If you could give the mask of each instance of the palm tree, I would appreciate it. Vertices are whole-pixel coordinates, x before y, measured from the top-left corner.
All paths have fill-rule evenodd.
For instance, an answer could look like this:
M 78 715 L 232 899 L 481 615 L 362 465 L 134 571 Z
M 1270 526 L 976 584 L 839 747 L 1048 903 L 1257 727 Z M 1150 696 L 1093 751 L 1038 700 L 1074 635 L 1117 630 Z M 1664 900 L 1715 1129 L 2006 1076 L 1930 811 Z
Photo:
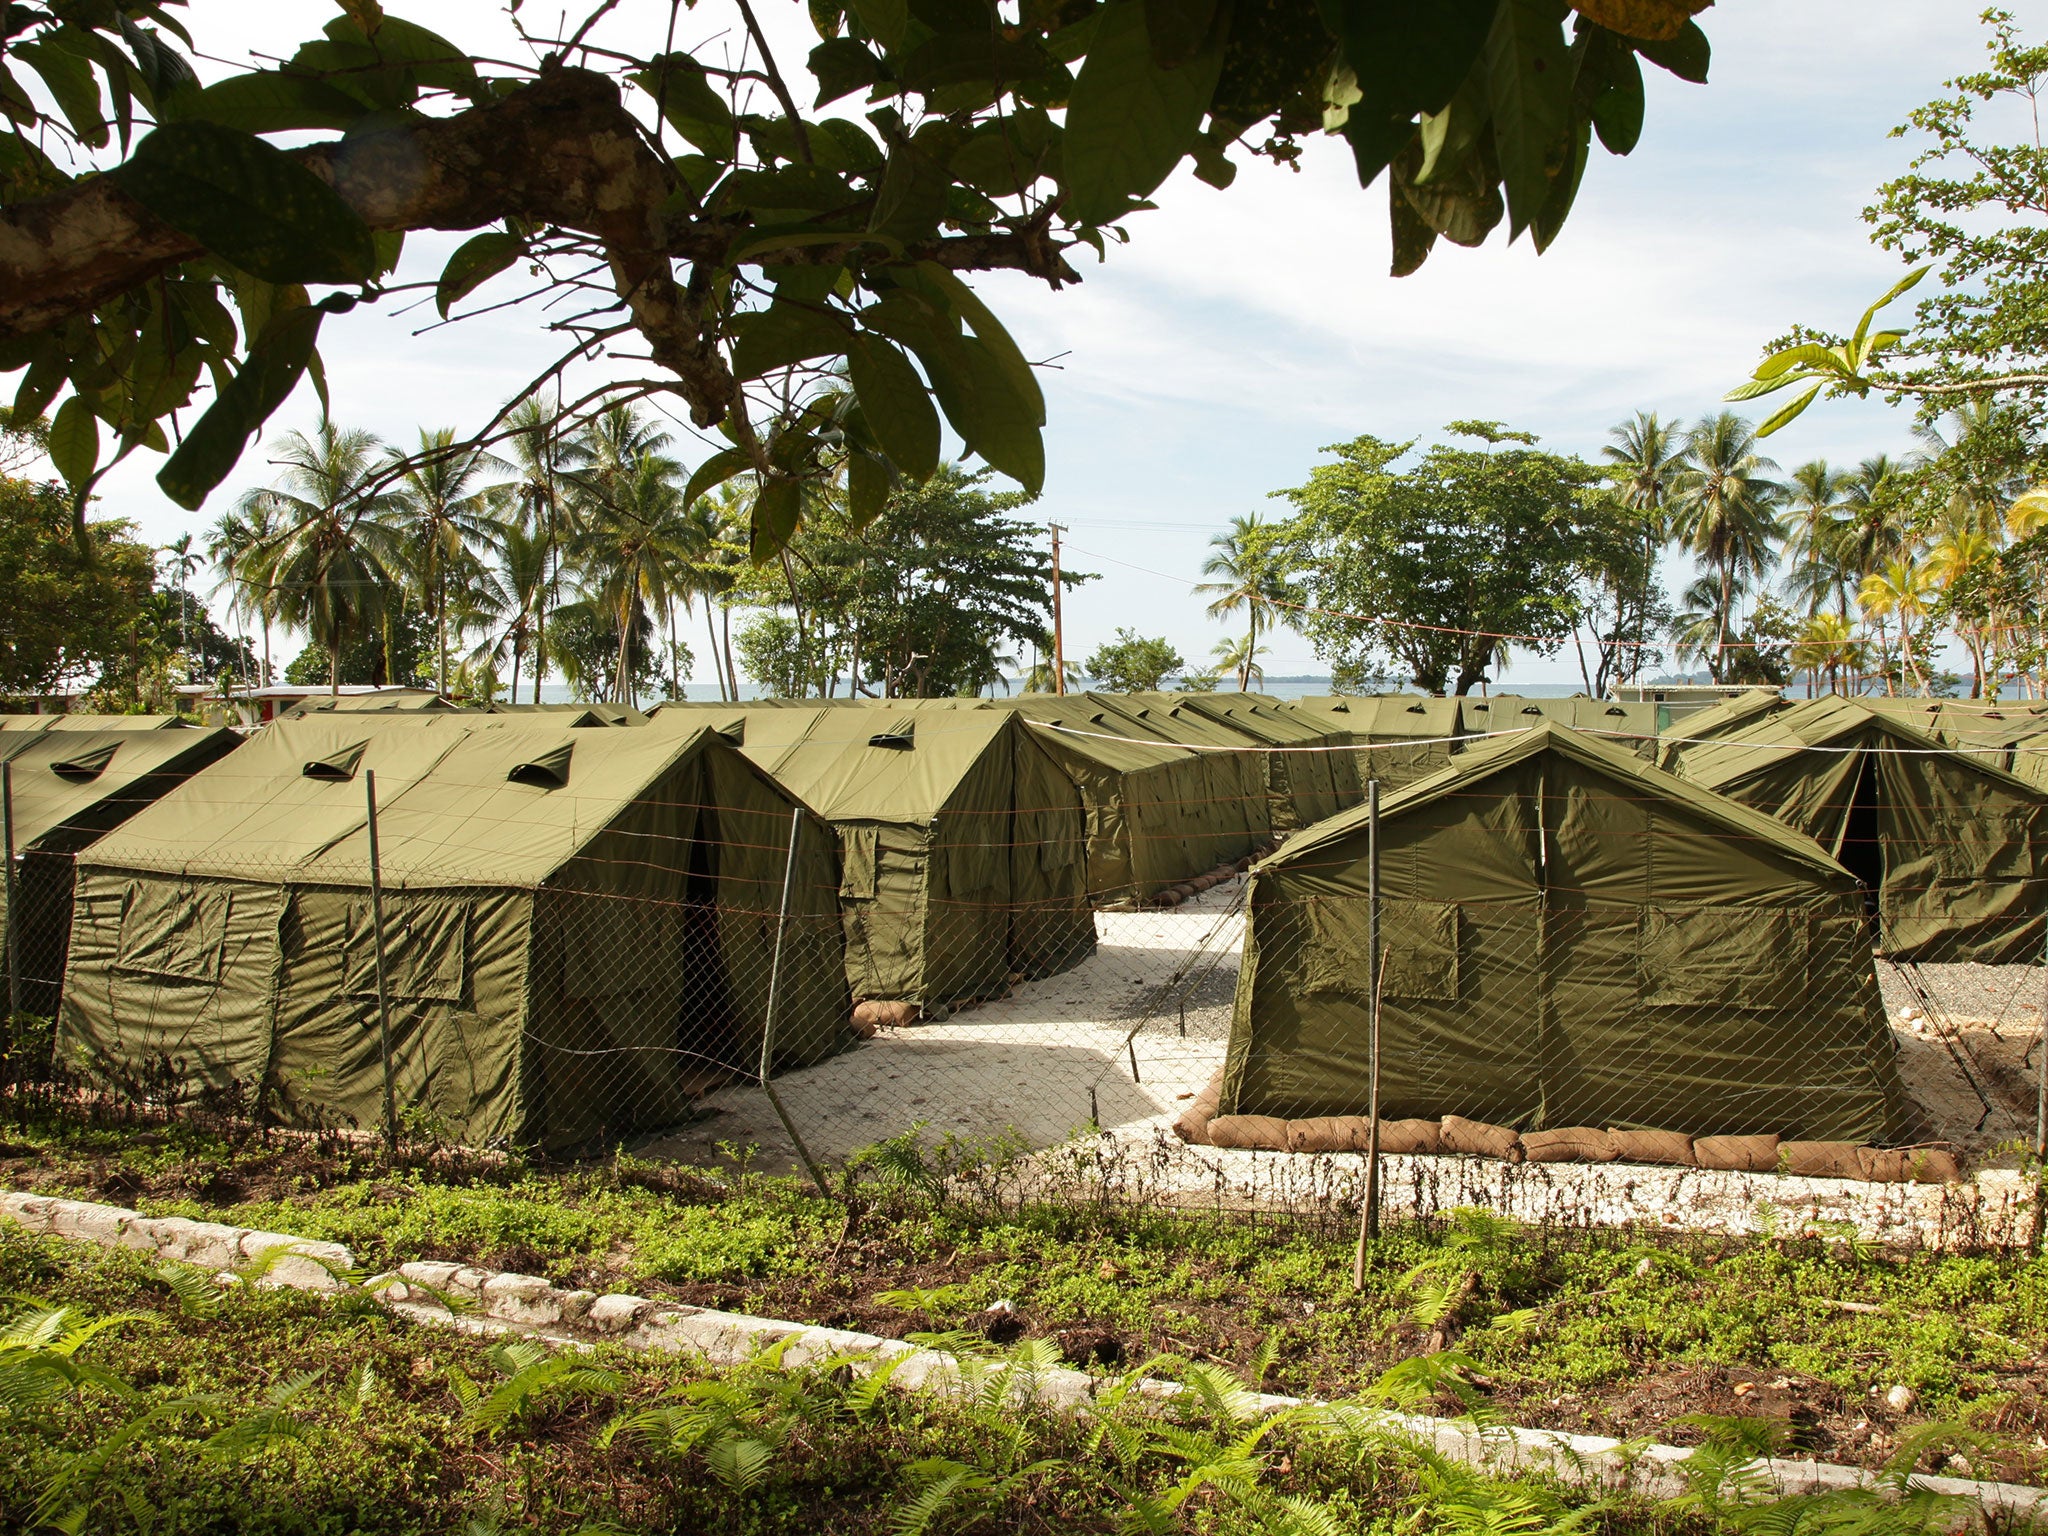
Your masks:
M 1739 582 L 1763 575 L 1775 558 L 1774 545 L 1782 531 L 1774 509 L 1782 498 L 1782 487 L 1769 476 L 1778 466 L 1757 452 L 1754 427 L 1731 411 L 1702 417 L 1688 436 L 1685 461 L 1674 477 L 1671 497 L 1675 526 L 1682 544 L 1711 568 L 1719 580 L 1715 650 L 1709 669 L 1718 682 Z
M 1609 466 L 1608 472 L 1624 505 L 1644 516 L 1647 535 L 1661 544 L 1666 536 L 1665 517 L 1674 483 L 1685 457 L 1685 444 L 1677 427 L 1662 422 L 1654 412 L 1637 411 L 1633 417 L 1610 430 L 1611 442 L 1601 450 Z
M 193 547 L 193 536 L 188 532 L 161 549 L 161 553 L 170 557 L 168 561 L 175 581 L 180 600 L 180 652 L 189 653 L 189 633 L 190 601 L 188 583 L 191 576 L 204 567 L 207 558 Z
M 1063 690 L 1057 687 L 1054 666 L 1051 657 L 1040 655 L 1025 675 L 1021 692 L 1027 694 L 1052 694 L 1062 692 L 1078 692 L 1087 679 L 1078 664 L 1069 661 L 1065 667 L 1067 687 Z
M 714 600 L 725 599 L 737 582 L 738 546 L 728 537 L 730 530 L 717 503 L 701 497 L 683 513 L 684 542 L 690 554 L 691 570 L 687 578 L 689 591 L 703 600 L 710 656 L 722 699 L 737 699 L 737 690 L 729 684 L 720 656 L 718 631 L 714 616 Z
M 331 693 L 338 693 L 341 654 L 346 645 L 372 633 L 390 608 L 395 584 L 393 570 L 403 565 L 404 550 L 384 519 L 396 506 L 391 492 L 365 493 L 365 485 L 375 471 L 379 440 L 370 432 L 340 428 L 324 419 L 311 437 L 295 431 L 286 434 L 274 449 L 283 472 L 281 486 L 251 493 L 248 503 L 273 520 L 277 529 L 253 551 L 282 622 L 305 631 L 329 651 Z
M 1955 632 L 1973 658 L 1972 698 L 1984 697 L 1988 678 L 1988 635 L 1995 627 L 1995 614 L 1984 615 L 1989 622 L 1981 626 L 1971 623 L 1961 604 L 1968 599 L 1958 590 L 1973 573 L 1993 565 L 1998 557 L 1999 542 L 1990 535 L 1968 528 L 1947 532 L 1927 553 L 1925 564 L 1930 583 L 1943 589 L 1950 597 L 1948 613 Z
M 272 677 L 270 633 L 275 611 L 274 596 L 263 570 L 259 552 L 276 531 L 270 500 L 257 493 L 222 515 L 207 536 L 206 555 L 221 572 L 221 578 L 210 591 L 210 597 L 226 593 L 231 614 L 246 625 L 253 620 L 260 624 L 263 650 L 260 684 L 268 684 Z
M 516 701 L 519 678 L 529 650 L 535 645 L 539 617 L 550 575 L 549 550 L 543 537 L 517 525 L 507 525 L 499 548 L 500 568 L 495 577 L 494 610 L 490 612 L 484 640 L 469 654 L 470 665 L 494 664 L 509 652 L 511 667 L 511 693 Z
M 598 606 L 619 626 L 619 649 L 614 685 L 618 703 L 633 704 L 632 649 L 635 621 L 644 603 L 667 607 L 673 666 L 674 646 L 673 599 L 688 589 L 693 553 L 681 495 L 678 465 L 650 451 L 630 466 L 617 466 L 603 481 L 592 480 L 591 499 L 569 547 L 569 555 Z
M 1241 651 L 1245 664 L 1258 649 L 1260 629 L 1288 620 L 1282 605 L 1292 601 L 1289 563 L 1273 527 L 1255 514 L 1233 518 L 1229 531 L 1211 536 L 1212 554 L 1205 560 L 1200 573 L 1221 579 L 1195 585 L 1196 593 L 1217 594 L 1206 610 L 1211 618 L 1225 618 L 1243 608 L 1248 618 L 1248 632 Z M 1248 675 L 1243 664 L 1238 664 L 1241 691 Z
M 500 488 L 500 493 L 510 497 L 537 542 L 545 574 L 533 607 L 534 702 L 538 703 L 546 665 L 546 620 L 558 587 L 563 544 L 568 530 L 565 500 L 566 478 L 569 466 L 566 441 L 559 427 L 560 400 L 550 404 L 537 395 L 521 400 L 507 418 L 512 434 L 508 442 L 513 478 Z
M 1830 467 L 1825 459 L 1815 459 L 1795 468 L 1787 484 L 1786 521 L 1789 526 L 1788 557 L 1793 562 L 1785 577 L 1788 594 L 1803 603 L 1810 617 L 1836 592 L 1839 569 L 1831 550 L 1838 541 L 1850 475 Z
M 1821 612 L 1808 616 L 1790 651 L 1790 659 L 1794 667 L 1809 672 L 1808 698 L 1814 695 L 1813 679 L 1823 672 L 1828 674 L 1830 694 L 1839 692 L 1840 675 L 1845 669 L 1853 672 L 1861 668 L 1863 645 L 1856 638 L 1853 623 L 1843 615 Z
M 488 511 L 489 493 L 476 482 L 488 470 L 510 468 L 494 458 L 473 449 L 456 449 L 453 428 L 419 431 L 419 450 L 397 484 L 385 521 L 405 536 L 409 550 L 407 564 L 424 613 L 436 626 L 436 691 L 447 694 L 449 662 L 449 575 L 479 550 L 493 549 L 503 541 L 504 525 Z M 395 462 L 402 458 L 394 449 L 389 457 Z
M 1916 693 L 1924 694 L 1927 689 L 1912 647 L 1912 624 L 1927 612 L 1927 594 L 1934 583 L 1928 568 L 1906 556 L 1888 561 L 1882 569 L 1865 577 L 1859 592 L 1859 601 L 1866 614 L 1879 621 L 1882 642 L 1882 620 L 1895 616 L 1899 624 L 1901 656 L 1913 679 Z M 1889 672 L 1886 683 L 1887 694 L 1893 692 Z
M 1255 645 L 1249 636 L 1241 639 L 1219 641 L 1212 651 L 1218 672 L 1236 673 L 1239 691 L 1249 691 L 1253 678 L 1263 684 L 1264 678 L 1263 667 L 1258 658 L 1268 653 L 1269 647 Z

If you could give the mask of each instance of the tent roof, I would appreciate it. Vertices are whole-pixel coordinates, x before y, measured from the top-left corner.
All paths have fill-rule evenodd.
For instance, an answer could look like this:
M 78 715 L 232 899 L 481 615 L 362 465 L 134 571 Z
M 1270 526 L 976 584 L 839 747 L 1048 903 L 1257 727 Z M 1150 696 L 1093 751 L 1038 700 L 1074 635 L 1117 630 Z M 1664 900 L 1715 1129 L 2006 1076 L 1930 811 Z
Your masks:
M 1657 734 L 1657 704 L 1591 698 L 1583 694 L 1558 698 L 1538 698 L 1509 694 L 1493 694 L 1488 702 L 1492 704 L 1490 729 L 1499 731 L 1550 720 L 1590 734 L 1635 739 L 1654 738 Z
M 374 729 L 361 717 L 319 717 L 269 726 L 229 761 L 195 776 L 96 845 L 94 864 L 273 879 L 285 873 L 359 879 L 368 862 L 365 842 L 367 773 L 376 774 L 381 862 L 388 877 L 492 885 L 527 885 L 544 880 L 675 764 L 713 741 L 709 727 L 663 733 L 493 728 L 432 730 Z
M 1129 697 L 1158 705 L 1178 706 L 1182 714 L 1192 714 L 1232 729 L 1248 740 L 1274 746 L 1318 745 L 1326 741 L 1332 730 L 1297 715 L 1290 715 L 1275 706 L 1279 702 L 1259 695 L 1234 693 L 1134 694 Z
M 1282 707 L 1332 732 L 1346 732 L 1377 742 L 1452 738 L 1458 735 L 1458 700 L 1414 694 L 1367 696 L 1312 696 L 1285 702 Z
M 650 717 L 647 713 L 625 705 L 607 702 L 567 703 L 523 703 L 493 702 L 480 712 L 488 715 L 542 720 L 559 725 L 645 725 Z
M 137 732 L 192 728 L 191 723 L 179 716 L 166 714 L 111 714 L 77 712 L 37 714 L 0 714 L 0 731 L 16 732 L 77 731 L 104 731 Z
M 284 711 L 287 716 L 297 717 L 325 713 L 374 713 L 396 711 L 453 711 L 458 707 L 430 690 L 394 688 L 354 694 L 318 695 L 305 698 Z
M 738 743 L 746 755 L 827 819 L 926 824 L 939 814 L 986 753 L 1005 733 L 1024 729 L 1021 719 L 1008 710 L 888 708 L 853 710 L 823 706 L 809 709 L 739 705 L 711 714 L 706 722 Z M 693 728 L 707 716 L 694 711 L 664 711 L 654 719 L 675 728 Z
M 1449 795 L 1467 793 L 1476 782 L 1544 753 L 1555 753 L 1607 774 L 1622 784 L 1631 799 L 1656 798 L 1680 804 L 1695 815 L 1720 824 L 1750 844 L 1763 843 L 1836 879 L 1848 878 L 1847 871 L 1811 839 L 1765 815 L 1653 766 L 1621 747 L 1552 722 L 1480 745 L 1452 758 L 1445 768 L 1383 797 L 1379 811 L 1383 821 Z M 1299 832 L 1259 868 L 1283 867 L 1366 829 L 1370 820 L 1369 807 L 1359 805 Z
M 1994 778 L 2032 799 L 2040 792 L 2005 770 L 1985 754 L 1951 748 L 1922 730 L 1869 709 L 1856 700 L 1834 698 L 1798 703 L 1742 730 L 1739 739 L 1718 739 L 1678 749 L 1675 770 L 1686 778 L 1713 789 L 1723 789 L 1800 752 L 1822 747 L 1840 751 L 1883 745 L 1914 752 L 1941 754 Z
M 217 728 L 168 731 L 62 731 L 27 733 L 0 738 L 0 757 L 9 765 L 13 803 L 15 845 L 18 853 L 106 801 L 131 790 L 149 775 L 197 769 L 232 751 L 239 739 L 232 731 Z
M 1027 695 L 993 702 L 995 708 L 1015 713 L 1056 741 L 1061 749 L 1090 759 L 1119 772 L 1131 772 L 1189 759 L 1193 754 L 1185 746 L 1161 744 L 1147 735 L 1142 722 L 1114 707 L 1107 699 L 1087 694 L 1067 695 Z
M 1791 705 L 1777 690 L 1760 687 L 1722 700 L 1706 708 L 1678 717 L 1664 735 L 1670 744 L 1666 753 L 1666 766 L 1670 766 L 1670 758 L 1691 742 L 1737 734 L 1754 723 L 1768 718 Z

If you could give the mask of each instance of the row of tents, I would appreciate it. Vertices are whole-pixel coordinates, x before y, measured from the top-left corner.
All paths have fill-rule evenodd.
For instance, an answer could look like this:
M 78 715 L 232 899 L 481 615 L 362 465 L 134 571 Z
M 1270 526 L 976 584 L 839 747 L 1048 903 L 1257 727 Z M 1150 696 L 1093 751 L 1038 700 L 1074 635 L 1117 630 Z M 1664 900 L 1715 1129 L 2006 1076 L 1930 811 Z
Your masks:
M 1242 1114 L 1341 1113 L 1356 1107 L 1362 785 L 1394 786 L 1382 818 L 1411 828 L 1406 902 L 1422 904 L 1390 928 L 1421 995 L 1387 998 L 1441 1072 L 1499 1088 L 1501 1117 L 1554 1124 L 1624 1060 L 1614 1033 L 1681 1024 L 1647 1078 L 1711 1118 L 1750 1094 L 1850 1135 L 1898 1122 L 1868 937 L 1899 959 L 2033 960 L 2041 954 L 2048 881 L 2048 793 L 2017 771 L 2025 737 L 1987 747 L 1983 711 L 1913 719 L 1910 704 L 1741 698 L 1656 735 L 1650 707 L 1593 701 L 1085 694 L 1017 699 L 666 705 L 651 716 L 612 707 L 373 710 L 341 701 L 241 737 L 59 716 L 0 719 L 15 794 L 24 1007 L 58 1014 L 60 1049 L 117 1082 L 169 1073 L 189 1086 L 257 1085 L 293 1119 L 376 1122 L 383 1079 L 368 949 L 368 777 L 377 777 L 393 1063 L 401 1102 L 427 1106 L 462 1139 L 567 1145 L 679 1118 L 706 1085 L 753 1071 L 769 1028 L 769 962 L 794 830 L 782 991 L 766 1051 L 776 1067 L 805 1066 L 851 1044 L 851 1004 L 881 998 L 938 1011 L 1077 964 L 1095 945 L 1091 907 L 1140 900 L 1287 840 L 1256 880 L 1224 1107 Z M 1791 950 L 1764 952 L 1803 901 L 1813 906 L 1799 965 L 1836 968 L 1841 1018 L 1819 1019 L 1790 985 L 1765 1009 L 1745 977 L 1794 975 Z M 1609 911 L 1607 949 L 1633 956 L 1628 978 L 1563 916 L 1572 903 Z M 1467 922 L 1480 905 L 1534 911 L 1528 932 Z M 1528 1030 L 1499 1031 L 1496 1004 L 1517 997 L 1543 1008 Z M 1731 1013 L 1744 1027 L 1703 1046 L 1700 1029 Z

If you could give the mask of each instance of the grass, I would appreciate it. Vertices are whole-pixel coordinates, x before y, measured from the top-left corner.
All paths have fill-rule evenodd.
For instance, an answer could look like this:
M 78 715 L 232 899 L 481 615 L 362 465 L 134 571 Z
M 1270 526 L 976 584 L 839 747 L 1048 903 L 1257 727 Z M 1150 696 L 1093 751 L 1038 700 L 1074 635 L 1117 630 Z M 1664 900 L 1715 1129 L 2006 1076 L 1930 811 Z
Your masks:
M 1486 1408 L 1452 1355 L 1410 1360 L 1350 1403 L 1268 1417 L 1257 1410 L 1244 1379 L 1214 1366 L 1153 1360 L 1106 1378 L 1087 1416 L 1035 1406 L 1028 1378 L 1054 1358 L 1042 1340 L 990 1357 L 951 1395 L 903 1392 L 830 1361 L 787 1371 L 773 1352 L 729 1372 L 608 1348 L 562 1353 L 406 1323 L 357 1288 L 332 1298 L 218 1285 L 210 1276 L 153 1265 L 138 1255 L 1 1231 L 0 1374 L 0 1530 L 60 1529 L 184 1536 L 188 1533 L 377 1533 L 811 1532 L 907 1536 L 970 1531 L 1307 1536 L 1427 1530 L 1453 1536 L 1705 1536 L 1706 1531 L 1929 1536 L 1957 1513 L 1942 1501 L 1910 1495 L 1899 1505 L 1853 1495 L 1771 1502 L 1746 1495 L 1741 1465 L 1773 1441 L 1767 1425 L 1730 1423 L 1694 1459 L 1690 1494 L 1664 1504 L 1482 1475 L 1389 1433 L 1377 1411 L 1453 1391 L 1483 1423 Z M 1179 1373 L 1190 1392 L 1162 1409 L 1132 1392 L 1140 1370 Z
M 1398 1362 L 1454 1342 L 1512 1422 L 1696 1443 L 1702 1417 L 1769 1420 L 1803 1453 L 1876 1467 L 1929 1424 L 1964 1422 L 1989 1438 L 1951 1464 L 1930 1450 L 1920 1465 L 2032 1483 L 2048 1471 L 2048 1264 L 2027 1257 L 1878 1253 L 1826 1232 L 1750 1241 L 1519 1229 L 1472 1212 L 1447 1225 L 1397 1227 L 1377 1244 L 1364 1291 L 1351 1289 L 1351 1233 L 1331 1228 L 1048 1204 L 1014 1208 L 938 1195 L 925 1167 L 896 1146 L 853 1180 L 847 1205 L 739 1167 L 719 1175 L 620 1160 L 556 1169 L 433 1152 L 390 1161 L 362 1145 L 182 1124 L 99 1123 L 52 1113 L 0 1132 L 0 1187 L 28 1187 L 343 1242 L 371 1268 L 432 1257 L 890 1335 L 953 1328 L 1044 1340 L 1071 1362 L 1120 1367 L 1160 1352 L 1244 1370 L 1269 1349 L 1271 1390 L 1336 1399 L 1360 1391 Z M 1902 1386 L 1914 1401 L 1902 1412 L 1885 1395 Z

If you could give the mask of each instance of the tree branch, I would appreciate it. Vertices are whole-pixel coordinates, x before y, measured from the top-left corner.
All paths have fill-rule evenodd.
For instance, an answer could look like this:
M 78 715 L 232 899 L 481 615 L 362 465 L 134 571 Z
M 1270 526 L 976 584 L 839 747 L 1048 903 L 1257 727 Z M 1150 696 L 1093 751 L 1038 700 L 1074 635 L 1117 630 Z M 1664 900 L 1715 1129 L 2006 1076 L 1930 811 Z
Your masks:
M 475 229 L 507 218 L 587 234 L 602 248 L 616 290 L 659 365 L 673 372 L 696 425 L 709 428 L 725 420 L 740 392 L 700 311 L 675 282 L 670 263 L 678 257 L 716 270 L 727 265 L 734 242 L 755 229 L 747 219 L 662 215 L 675 180 L 671 166 L 649 146 L 610 78 L 587 71 L 548 66 L 537 81 L 498 101 L 446 118 L 410 123 L 295 152 L 376 230 Z M 91 177 L 49 197 L 14 205 L 0 212 L 0 341 L 34 334 L 90 311 L 174 266 L 206 255 L 200 244 L 156 219 L 106 177 Z M 1078 280 L 1044 216 L 1016 230 L 932 240 L 906 250 L 904 260 L 931 260 L 956 270 L 1019 269 L 1057 286 Z M 843 264 L 868 247 L 859 235 L 840 243 L 774 250 L 746 259 L 752 265 Z

